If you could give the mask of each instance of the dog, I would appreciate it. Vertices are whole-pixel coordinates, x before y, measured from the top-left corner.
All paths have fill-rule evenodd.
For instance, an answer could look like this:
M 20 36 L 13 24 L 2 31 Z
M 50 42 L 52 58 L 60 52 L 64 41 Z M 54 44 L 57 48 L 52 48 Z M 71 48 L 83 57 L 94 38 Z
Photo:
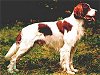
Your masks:
M 51 22 L 45 22 L 35 23 L 27 26 L 23 28 L 21 32 L 18 35 L 16 39 L 16 41 L 11 47 L 7 54 L 5 55 L 5 59 L 10 60 L 10 64 L 8 66 L 8 71 L 11 73 L 15 72 L 13 71 L 18 71 L 18 69 L 16 69 L 16 61 L 25 53 L 29 50 L 29 48 L 33 46 L 36 41 L 39 41 L 41 44 L 41 42 L 45 42 L 47 44 L 51 42 L 53 40 L 59 40 L 57 41 L 63 40 L 63 46 L 59 49 L 60 55 L 60 64 L 61 66 L 64 70 L 65 71 L 69 74 L 76 74 L 74 73 L 79 71 L 76 69 L 74 69 L 73 64 L 73 56 L 75 52 L 75 46 L 77 41 L 81 39 L 80 38 L 84 35 L 84 27 L 83 27 L 85 19 L 87 21 L 95 21 L 95 17 L 94 19 L 96 12 L 96 10 L 91 8 L 89 4 L 85 3 L 80 3 L 76 6 L 75 6 L 73 11 L 70 17 L 65 18 L 62 20 Z

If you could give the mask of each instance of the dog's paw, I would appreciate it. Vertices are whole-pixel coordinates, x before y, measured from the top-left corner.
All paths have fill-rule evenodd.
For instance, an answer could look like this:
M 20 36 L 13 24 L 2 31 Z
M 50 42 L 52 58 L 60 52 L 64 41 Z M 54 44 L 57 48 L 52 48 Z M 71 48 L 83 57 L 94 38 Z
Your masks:
M 6 70 L 10 73 L 14 73 L 14 71 L 15 70 L 11 69 Z
M 69 74 L 75 74 L 75 72 L 69 71 L 66 72 Z
M 73 72 L 78 72 L 78 69 L 72 69 Z
M 14 69 L 14 71 L 19 72 L 19 70 L 18 69 Z

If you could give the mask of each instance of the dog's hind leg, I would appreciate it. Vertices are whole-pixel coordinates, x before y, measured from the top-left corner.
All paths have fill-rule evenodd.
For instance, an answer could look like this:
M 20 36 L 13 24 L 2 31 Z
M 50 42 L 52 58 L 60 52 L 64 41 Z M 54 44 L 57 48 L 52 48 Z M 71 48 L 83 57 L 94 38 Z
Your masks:
M 5 56 L 6 61 L 7 60 L 10 60 L 12 56 L 16 53 L 19 47 L 19 44 L 14 43 L 11 47 L 8 52 Z
M 16 51 L 16 55 L 15 53 L 11 58 L 10 63 L 8 66 L 8 71 L 11 73 L 15 72 L 13 71 L 18 71 L 18 69 L 16 69 L 16 62 L 22 55 L 28 51 L 30 47 L 32 47 L 35 41 L 39 39 L 42 39 L 43 37 L 43 35 L 39 34 L 41 35 L 37 35 L 35 36 L 31 39 L 22 39 L 21 43 L 20 43 L 17 53 Z
M 15 72 L 13 71 L 18 71 L 16 68 L 16 62 L 20 57 L 21 56 L 26 52 L 28 51 L 28 49 L 32 46 L 30 44 L 25 42 L 21 42 L 20 45 L 20 46 L 17 52 L 16 51 L 16 55 L 15 53 L 11 58 L 10 63 L 8 66 L 8 71 L 11 73 Z

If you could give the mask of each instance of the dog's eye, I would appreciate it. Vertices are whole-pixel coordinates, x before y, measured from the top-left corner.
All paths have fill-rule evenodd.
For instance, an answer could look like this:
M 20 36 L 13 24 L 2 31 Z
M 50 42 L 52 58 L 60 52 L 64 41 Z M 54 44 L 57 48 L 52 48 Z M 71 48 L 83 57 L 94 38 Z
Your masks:
M 89 11 L 90 10 L 90 6 L 86 4 L 82 4 L 83 8 L 84 9 Z

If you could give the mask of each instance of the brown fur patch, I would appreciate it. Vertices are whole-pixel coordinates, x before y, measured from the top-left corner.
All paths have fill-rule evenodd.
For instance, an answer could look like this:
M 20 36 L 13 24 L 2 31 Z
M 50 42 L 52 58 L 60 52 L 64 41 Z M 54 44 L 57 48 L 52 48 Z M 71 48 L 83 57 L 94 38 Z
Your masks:
M 83 18 L 87 13 L 90 9 L 89 5 L 86 3 L 79 3 L 74 9 L 74 15 L 76 19 Z
M 67 31 L 67 32 L 71 31 L 72 27 L 72 25 L 66 21 L 62 22 L 63 21 L 59 21 L 56 23 L 58 28 L 60 32 L 64 34 L 64 29 L 68 30 Z
M 44 36 L 51 35 L 52 35 L 52 31 L 51 31 L 50 27 L 45 24 L 38 24 L 38 28 L 39 32 L 44 34 Z
M 82 3 L 78 4 L 74 9 L 74 14 L 75 18 L 83 18 L 83 13 L 84 15 L 83 10 Z
M 21 33 L 20 31 L 16 39 L 16 44 L 20 44 L 21 38 Z

